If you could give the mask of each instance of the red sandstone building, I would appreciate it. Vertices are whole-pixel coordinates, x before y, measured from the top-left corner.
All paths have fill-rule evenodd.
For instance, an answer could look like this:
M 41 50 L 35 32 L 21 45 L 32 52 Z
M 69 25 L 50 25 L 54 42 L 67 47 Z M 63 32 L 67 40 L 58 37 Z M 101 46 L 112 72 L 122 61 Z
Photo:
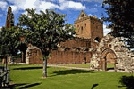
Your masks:
M 62 42 L 59 44 L 60 46 L 58 50 L 54 50 L 52 51 L 50 59 L 47 61 L 50 63 L 57 64 L 61 63 L 59 64 L 70 63 L 89 63 L 91 59 L 93 53 L 93 49 L 97 47 L 98 44 L 103 36 L 103 28 L 102 21 L 99 19 L 93 16 L 88 16 L 84 13 L 83 9 L 80 14 L 76 20 L 74 24 L 74 25 L 76 28 L 76 37 L 72 40 L 67 40 L 64 42 Z

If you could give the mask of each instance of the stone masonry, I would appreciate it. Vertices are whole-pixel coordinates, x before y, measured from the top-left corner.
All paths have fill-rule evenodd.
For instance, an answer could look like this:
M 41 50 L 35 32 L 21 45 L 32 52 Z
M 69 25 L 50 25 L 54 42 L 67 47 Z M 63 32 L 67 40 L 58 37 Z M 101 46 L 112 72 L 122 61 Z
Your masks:
M 65 42 L 61 42 L 59 45 L 59 46 L 58 50 L 53 50 L 51 53 L 51 58 L 47 61 L 50 63 L 57 64 L 61 63 L 59 64 L 74 63 L 72 64 L 77 63 L 77 64 L 80 63 L 90 63 L 90 61 L 92 57 L 92 49 L 97 47 L 98 44 L 103 36 L 102 21 L 96 17 L 92 16 L 90 16 L 86 15 L 84 11 L 82 10 L 80 14 L 76 20 L 74 24 L 74 25 L 76 28 L 76 37 L 74 39 L 70 40 L 66 40 Z
M 123 71 L 134 72 L 134 53 L 129 50 L 126 45 L 124 39 L 126 38 L 123 38 L 119 37 L 115 38 L 109 34 L 107 36 L 103 37 L 97 49 L 93 55 L 92 59 L 90 65 L 91 63 L 91 69 L 95 69 L 106 70 L 106 67 L 108 66 L 106 66 L 109 61 L 115 65 L 114 68 L 115 71 Z

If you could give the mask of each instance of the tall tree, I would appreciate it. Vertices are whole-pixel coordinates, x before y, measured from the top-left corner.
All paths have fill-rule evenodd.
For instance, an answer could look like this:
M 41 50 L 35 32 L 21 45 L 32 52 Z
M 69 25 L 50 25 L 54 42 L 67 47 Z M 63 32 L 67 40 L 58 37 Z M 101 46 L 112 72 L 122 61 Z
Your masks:
M 133 0 L 104 0 L 102 5 L 105 9 L 108 15 L 108 16 L 103 18 L 104 21 L 108 21 L 110 23 L 109 26 L 111 28 L 112 28 L 111 36 L 112 35 L 116 37 L 123 37 L 127 38 L 127 41 L 129 45 L 130 43 L 130 47 L 134 47 L 134 22 L 133 17 L 134 19 L 134 9 Z
M 4 57 L 11 56 L 16 56 L 18 51 L 18 49 L 19 37 L 21 33 L 20 34 L 20 30 L 15 27 L 7 28 L 3 27 L 0 32 L 0 39 L 1 37 L 0 42 L 0 55 Z
M 49 57 L 52 49 L 58 48 L 57 47 L 58 43 L 61 41 L 67 40 L 68 39 L 73 38 L 73 34 L 75 34 L 75 32 L 73 26 L 69 24 L 65 24 L 64 15 L 61 15 L 52 10 L 46 10 L 45 12 L 41 11 L 40 11 L 39 15 L 38 13 L 35 13 L 35 9 L 26 9 L 27 13 L 27 15 L 21 15 L 19 18 L 19 26 L 28 31 L 28 33 L 26 37 L 26 41 L 39 48 L 42 50 L 43 58 L 43 77 L 47 77 L 47 60 Z
M 24 30 L 19 29 L 17 26 L 14 26 L 14 14 L 12 12 L 12 8 L 10 7 L 9 6 L 7 14 L 6 23 L 5 27 L 2 27 L 1 31 L 0 29 L 0 39 L 1 37 L 0 42 L 0 55 L 5 56 L 9 56 L 7 55 L 12 56 L 16 56 L 18 51 L 18 49 L 22 51 L 24 54 L 26 50 L 26 44 L 24 42 L 20 41 L 20 37 L 22 37 L 24 33 Z

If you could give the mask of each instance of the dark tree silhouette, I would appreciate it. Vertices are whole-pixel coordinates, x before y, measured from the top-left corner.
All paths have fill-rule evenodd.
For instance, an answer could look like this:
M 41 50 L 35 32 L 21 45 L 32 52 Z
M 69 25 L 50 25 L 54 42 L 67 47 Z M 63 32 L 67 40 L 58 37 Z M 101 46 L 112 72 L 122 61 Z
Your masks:
M 130 44 L 130 47 L 134 47 L 134 22 L 133 17 L 134 19 L 134 4 L 133 6 L 134 1 L 133 3 L 134 0 L 104 0 L 102 4 L 102 7 L 105 8 L 106 12 L 109 15 L 105 17 L 103 17 L 103 20 L 107 22 L 108 20 L 109 24 L 109 28 L 113 29 L 112 30 L 112 32 L 110 34 L 116 37 L 123 37 L 127 38 L 126 40 L 129 46 Z

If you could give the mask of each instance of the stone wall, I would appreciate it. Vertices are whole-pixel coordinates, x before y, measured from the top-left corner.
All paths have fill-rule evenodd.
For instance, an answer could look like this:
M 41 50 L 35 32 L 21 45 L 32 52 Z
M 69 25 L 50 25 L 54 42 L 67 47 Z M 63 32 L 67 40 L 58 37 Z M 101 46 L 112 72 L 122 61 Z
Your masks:
M 89 43 L 91 43 L 89 39 L 84 39 L 76 38 L 72 40 L 68 40 L 64 42 L 62 42 L 59 44 L 59 48 L 57 50 L 53 50 L 51 51 L 51 55 L 48 61 L 48 63 L 53 64 L 69 64 L 84 63 L 89 63 L 90 61 L 90 59 L 92 55 L 91 50 L 90 52 L 89 48 L 91 44 Z M 42 54 L 40 49 L 31 45 L 30 44 L 26 51 L 26 64 L 42 64 Z
M 91 48 L 91 43 L 89 39 L 86 39 L 76 38 L 72 40 L 68 40 L 64 42 L 61 42 L 59 45 L 59 46 L 58 50 L 52 50 L 51 55 L 51 57 L 48 61 L 48 63 L 53 63 L 54 65 L 54 63 L 58 64 L 60 63 L 64 64 L 69 63 L 67 64 L 72 63 L 70 64 L 79 63 L 83 63 L 84 59 L 86 59 L 86 62 L 89 63 L 90 61 L 91 56 L 91 52 L 89 50 L 90 46 Z
M 64 42 L 60 42 L 59 46 L 65 48 L 90 48 L 91 47 L 91 43 L 90 39 L 89 39 L 76 38 L 69 40 L 67 40 Z
M 127 71 L 131 72 L 134 71 L 134 53 L 132 52 L 128 49 L 126 44 L 125 43 L 124 38 L 115 38 L 109 34 L 107 36 L 103 37 L 97 48 L 97 49 L 93 55 L 91 62 L 91 66 L 92 64 L 91 68 L 95 67 L 98 68 L 100 66 L 105 66 L 109 59 L 111 58 L 111 60 L 109 61 L 113 62 L 114 62 L 115 66 L 115 70 L 118 71 Z M 103 63 L 104 64 L 99 64 L 99 63 Z M 109 55 L 110 54 L 112 55 Z M 113 58 L 113 61 L 112 60 Z M 103 71 L 103 68 L 102 69 Z
M 48 63 L 55 64 L 55 63 L 58 64 L 76 64 L 85 63 L 89 63 L 90 61 L 90 57 L 91 59 L 92 53 L 90 52 L 84 52 L 77 50 L 79 51 L 73 51 L 76 49 L 66 49 L 62 48 L 64 49 L 54 50 L 51 52 L 51 56 L 49 60 L 48 59 Z
M 31 45 L 27 48 L 26 53 L 26 64 L 42 64 L 43 62 L 42 57 L 42 53 L 40 49 L 34 46 Z

